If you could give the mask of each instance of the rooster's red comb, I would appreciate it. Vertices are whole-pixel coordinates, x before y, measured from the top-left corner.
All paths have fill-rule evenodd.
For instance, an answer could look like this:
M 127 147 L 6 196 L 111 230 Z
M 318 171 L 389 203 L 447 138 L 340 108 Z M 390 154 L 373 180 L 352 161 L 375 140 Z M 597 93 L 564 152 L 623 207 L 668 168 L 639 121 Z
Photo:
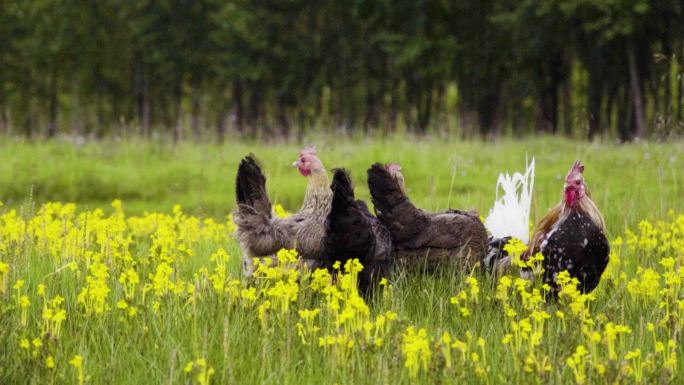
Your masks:
M 584 171 L 584 166 L 581 161 L 578 160 L 574 162 L 574 163 L 567 175 L 565 180 L 573 180 L 579 178 L 581 178 Z

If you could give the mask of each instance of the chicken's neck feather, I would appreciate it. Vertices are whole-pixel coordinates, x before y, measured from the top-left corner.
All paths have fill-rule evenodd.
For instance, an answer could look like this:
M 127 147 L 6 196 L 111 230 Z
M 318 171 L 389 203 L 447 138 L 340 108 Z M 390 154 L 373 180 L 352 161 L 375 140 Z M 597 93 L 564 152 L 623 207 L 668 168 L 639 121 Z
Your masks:
M 530 254 L 533 255 L 540 251 L 541 244 L 551 230 L 560 226 L 573 212 L 578 212 L 587 217 L 600 229 L 605 232 L 605 222 L 601 213 L 587 191 L 586 195 L 580 199 L 575 207 L 571 207 L 562 201 L 548 212 L 539 222 L 533 232 L 532 240 L 529 246 Z
M 318 214 L 327 215 L 330 209 L 332 198 L 332 192 L 329 185 L 327 173 L 324 171 L 314 171 L 308 178 L 308 183 L 302 207 L 300 212 L 314 213 Z
M 605 232 L 605 221 L 600 211 L 596 205 L 591 198 L 587 189 L 587 193 L 581 200 L 580 198 L 579 204 L 576 210 L 580 212 L 589 218 L 601 231 Z

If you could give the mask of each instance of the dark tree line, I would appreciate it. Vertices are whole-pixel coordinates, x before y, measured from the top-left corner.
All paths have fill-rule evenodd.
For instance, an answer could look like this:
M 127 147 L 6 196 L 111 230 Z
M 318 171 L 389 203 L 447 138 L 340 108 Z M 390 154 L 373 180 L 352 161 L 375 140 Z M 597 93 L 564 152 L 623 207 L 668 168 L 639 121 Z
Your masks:
M 525 134 L 535 132 L 560 133 L 571 136 L 616 136 L 623 140 L 650 135 L 680 134 L 684 129 L 684 2 L 680 0 L 399 0 L 395 1 L 221 0 L 0 0 L 0 132 L 49 137 L 62 133 L 98 136 L 123 133 L 147 136 L 160 132 L 178 139 L 224 138 L 228 133 L 255 136 L 286 136 L 315 129 L 394 131 L 404 129 L 417 133 L 445 130 L 466 135 Z

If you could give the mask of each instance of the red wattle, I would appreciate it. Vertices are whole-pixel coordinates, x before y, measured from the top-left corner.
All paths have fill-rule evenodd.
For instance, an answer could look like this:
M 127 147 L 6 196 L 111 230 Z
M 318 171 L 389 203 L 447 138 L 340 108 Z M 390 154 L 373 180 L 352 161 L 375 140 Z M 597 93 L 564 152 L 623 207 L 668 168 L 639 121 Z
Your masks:
M 298 168 L 299 171 L 301 175 L 306 177 L 310 175 L 311 173 L 311 171 L 307 169 L 302 168 Z
M 571 190 L 565 190 L 564 196 L 566 204 L 572 207 L 575 203 L 576 201 L 574 192 Z

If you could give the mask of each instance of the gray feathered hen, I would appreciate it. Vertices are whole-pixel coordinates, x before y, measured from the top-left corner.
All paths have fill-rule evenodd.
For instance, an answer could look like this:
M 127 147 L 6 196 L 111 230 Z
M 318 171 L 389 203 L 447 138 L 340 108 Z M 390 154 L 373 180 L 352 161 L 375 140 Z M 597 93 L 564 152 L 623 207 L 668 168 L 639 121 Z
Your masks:
M 325 254 L 324 259 L 324 265 L 331 270 L 334 263 L 338 261 L 343 265 L 350 259 L 358 259 L 364 267 L 359 276 L 358 287 L 362 294 L 368 296 L 381 279 L 389 277 L 392 264 L 392 246 L 390 233 L 378 219 L 369 210 L 365 203 L 360 200 L 355 200 L 352 183 L 345 169 L 335 169 L 331 187 L 333 194 L 332 206 L 326 222 L 326 235 L 324 239 Z
M 398 261 L 411 265 L 424 265 L 429 271 L 440 265 L 449 265 L 457 262 L 461 267 L 470 267 L 482 259 L 488 247 L 488 237 L 486 229 L 476 214 L 452 209 L 443 212 L 429 213 L 414 206 L 404 192 L 403 179 L 398 165 L 392 164 L 385 167 L 376 163 L 368 171 L 368 184 L 376 211 L 378 217 L 391 233 Z
M 279 218 L 272 214 L 272 206 L 267 194 L 265 185 L 266 180 L 254 156 L 250 155 L 244 158 L 239 165 L 236 181 L 236 208 L 234 214 L 234 220 L 237 226 L 237 237 L 243 251 L 243 272 L 249 277 L 254 271 L 253 257 L 273 257 L 281 249 L 296 249 L 302 262 L 311 270 L 320 267 L 323 254 L 322 239 L 325 233 L 325 221 L 330 209 L 332 193 L 328 185 L 327 173 L 312 147 L 301 151 L 295 165 L 303 176 L 307 177 L 308 184 L 302 208 L 299 212 L 285 218 Z

